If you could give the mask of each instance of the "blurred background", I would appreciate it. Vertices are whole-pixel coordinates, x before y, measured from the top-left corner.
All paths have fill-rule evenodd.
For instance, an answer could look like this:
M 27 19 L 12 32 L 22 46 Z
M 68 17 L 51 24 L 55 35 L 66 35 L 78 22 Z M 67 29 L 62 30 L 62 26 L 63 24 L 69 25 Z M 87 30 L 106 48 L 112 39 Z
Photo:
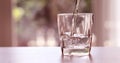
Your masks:
M 72 13 L 74 9 L 75 5 L 75 0 L 0 0 L 0 46 L 59 46 L 60 44 L 57 28 L 57 14 L 62 13 Z M 120 24 L 120 11 L 120 3 L 119 5 L 120 0 L 81 0 L 79 12 L 86 13 L 93 13 L 94 15 L 94 22 L 92 31 L 93 33 L 93 46 L 120 46 Z

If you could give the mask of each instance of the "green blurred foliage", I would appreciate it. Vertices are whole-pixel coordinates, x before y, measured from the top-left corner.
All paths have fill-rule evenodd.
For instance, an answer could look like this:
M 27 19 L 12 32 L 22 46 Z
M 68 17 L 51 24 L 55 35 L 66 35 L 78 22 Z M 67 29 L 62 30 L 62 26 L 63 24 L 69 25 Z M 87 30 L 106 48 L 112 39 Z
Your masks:
M 86 4 L 86 6 L 83 10 L 83 12 L 87 13 L 91 13 L 92 11 L 92 6 L 91 8 L 92 4 L 91 6 L 91 0 L 85 0 Z

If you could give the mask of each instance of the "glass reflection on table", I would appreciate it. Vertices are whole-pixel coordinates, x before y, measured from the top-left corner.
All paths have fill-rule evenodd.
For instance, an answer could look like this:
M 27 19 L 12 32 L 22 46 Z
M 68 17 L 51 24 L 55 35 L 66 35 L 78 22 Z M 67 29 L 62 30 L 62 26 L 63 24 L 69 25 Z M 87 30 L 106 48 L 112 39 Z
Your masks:
M 93 58 L 91 54 L 87 55 L 89 56 L 67 56 L 61 55 L 61 63 L 80 63 L 78 62 L 83 63 L 93 63 Z

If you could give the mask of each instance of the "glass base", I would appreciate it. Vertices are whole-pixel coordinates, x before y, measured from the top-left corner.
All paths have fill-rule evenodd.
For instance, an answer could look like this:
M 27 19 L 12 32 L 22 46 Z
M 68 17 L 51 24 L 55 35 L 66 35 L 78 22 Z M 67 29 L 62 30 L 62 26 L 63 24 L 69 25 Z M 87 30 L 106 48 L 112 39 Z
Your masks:
M 78 56 L 82 56 L 89 55 L 90 51 L 89 49 L 91 48 L 78 49 L 80 48 L 62 48 L 62 54 L 65 55 L 71 55 Z

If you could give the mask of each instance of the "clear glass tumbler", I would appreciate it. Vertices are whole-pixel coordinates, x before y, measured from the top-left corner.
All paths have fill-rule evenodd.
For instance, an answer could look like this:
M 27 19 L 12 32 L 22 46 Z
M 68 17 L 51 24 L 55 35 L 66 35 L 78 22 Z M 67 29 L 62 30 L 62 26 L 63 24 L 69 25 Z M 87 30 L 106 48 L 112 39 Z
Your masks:
M 63 55 L 80 55 L 78 56 L 88 55 L 90 53 L 92 40 L 92 33 L 91 31 L 93 22 L 92 20 L 93 14 L 91 13 L 77 13 L 73 15 L 73 13 L 60 13 L 62 14 L 58 14 L 58 19 L 57 17 L 58 21 L 57 19 L 58 23 L 58 28 L 59 36 L 61 43 L 61 50 Z

